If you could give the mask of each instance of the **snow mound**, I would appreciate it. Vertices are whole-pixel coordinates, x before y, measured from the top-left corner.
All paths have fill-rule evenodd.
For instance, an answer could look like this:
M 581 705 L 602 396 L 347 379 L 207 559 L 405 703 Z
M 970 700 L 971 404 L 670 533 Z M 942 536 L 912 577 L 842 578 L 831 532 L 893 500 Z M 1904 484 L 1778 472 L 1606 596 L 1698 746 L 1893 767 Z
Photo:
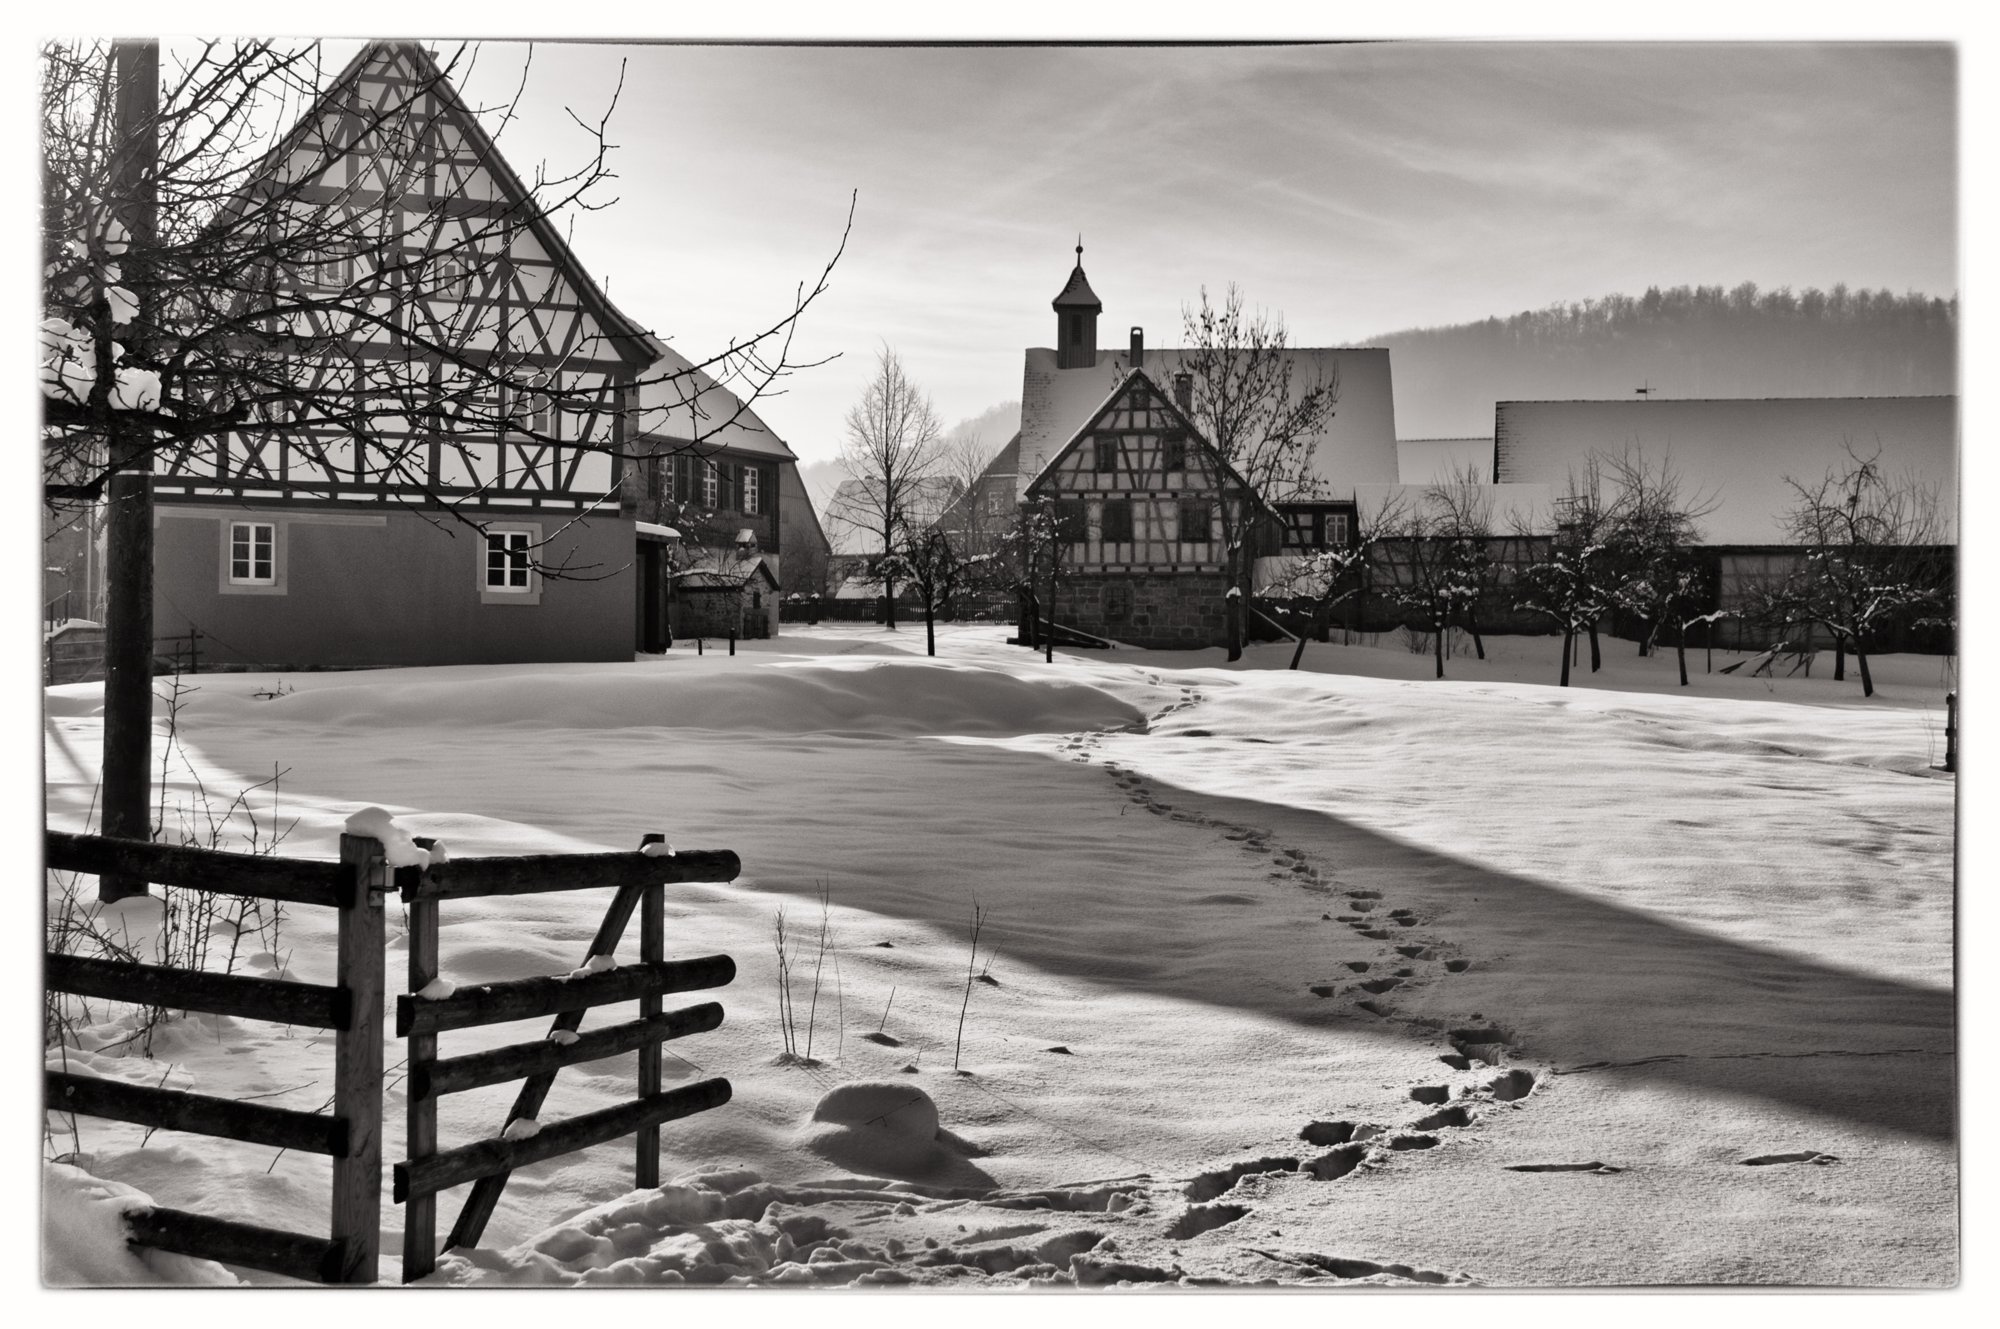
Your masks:
M 895 1082 L 856 1082 L 840 1085 L 823 1096 L 812 1112 L 812 1120 L 861 1130 L 876 1129 L 895 1137 L 923 1143 L 936 1140 L 940 1123 L 937 1105 L 928 1093 L 915 1085 Z
M 844 1168 L 871 1175 L 936 1182 L 961 1182 L 986 1179 L 964 1160 L 969 1147 L 949 1132 L 941 1129 L 936 1104 L 927 1092 L 909 1083 L 864 1081 L 840 1085 L 821 1098 L 799 1142 L 813 1152 Z
M 864 661 L 813 659 L 760 663 L 738 658 L 728 668 L 637 666 L 619 669 L 554 667 L 498 673 L 444 669 L 373 672 L 365 685 L 304 676 L 297 691 L 263 703 L 217 692 L 188 702 L 194 709 L 244 712 L 257 705 L 264 717 L 294 724 L 395 727 L 618 729 L 652 727 L 712 730 L 873 735 L 950 734 L 1003 735 L 1127 726 L 1143 719 L 1139 707 L 1079 678 L 1019 678 L 993 667 L 918 659 Z
M 162 1285 L 239 1286 L 242 1281 L 218 1263 L 176 1254 L 133 1248 L 128 1243 L 125 1213 L 153 1208 L 152 1198 L 129 1186 L 95 1177 L 74 1166 L 50 1164 L 44 1166 L 42 1249 L 44 1282 L 55 1287 Z

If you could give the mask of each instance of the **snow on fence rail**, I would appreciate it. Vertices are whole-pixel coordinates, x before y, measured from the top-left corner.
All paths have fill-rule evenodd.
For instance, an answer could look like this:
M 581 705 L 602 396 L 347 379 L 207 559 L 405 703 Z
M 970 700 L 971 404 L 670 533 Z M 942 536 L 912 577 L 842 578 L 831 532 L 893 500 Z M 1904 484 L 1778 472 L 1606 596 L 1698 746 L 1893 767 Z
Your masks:
M 323 1283 L 373 1283 L 379 1277 L 386 892 L 394 888 L 409 907 L 409 994 L 397 1000 L 397 1035 L 408 1039 L 408 1159 L 393 1166 L 393 1200 L 406 1204 L 403 1278 L 412 1282 L 436 1267 L 436 1193 L 467 1181 L 475 1184 L 446 1246 L 476 1245 L 512 1169 L 637 1133 L 637 1186 L 659 1185 L 659 1125 L 730 1101 L 729 1081 L 714 1077 L 662 1092 L 661 1043 L 721 1026 L 724 1010 L 714 1002 L 663 1012 L 664 994 L 727 985 L 735 964 L 724 954 L 668 962 L 664 956 L 664 887 L 670 883 L 733 881 L 741 866 L 733 851 L 669 851 L 659 835 L 647 835 L 640 852 L 499 857 L 390 868 L 382 839 L 343 833 L 338 862 L 287 859 L 49 831 L 44 836 L 47 868 L 338 909 L 336 985 L 320 985 L 47 953 L 45 987 L 76 995 L 335 1030 L 335 1091 L 332 1117 L 55 1071 L 45 1075 L 46 1108 L 326 1155 L 334 1161 L 328 1238 L 157 1206 L 127 1216 L 134 1244 Z M 442 900 L 607 887 L 617 890 L 581 967 L 571 975 L 496 983 L 460 992 L 439 980 L 438 909 Z M 560 1068 L 633 1050 L 639 1053 L 637 1100 L 542 1127 L 535 1118 Z M 436 1102 L 441 1095 L 526 1077 L 499 1136 L 447 1151 L 436 1148 Z M 548 1038 L 458 1057 L 437 1057 L 437 1032 L 553 1014 Z M 594 1006 L 637 999 L 641 1018 L 579 1035 L 582 1017 Z M 619 968 L 611 958 L 636 908 L 641 914 L 641 962 Z
M 377 1279 L 379 1258 L 384 943 L 383 900 L 388 876 L 379 841 L 343 834 L 338 864 L 244 855 L 50 831 L 44 838 L 48 868 L 94 874 L 117 872 L 169 886 L 332 907 L 338 911 L 336 986 L 179 970 L 162 966 L 47 953 L 44 982 L 52 991 L 335 1030 L 335 1088 L 332 1117 L 53 1071 L 44 1073 L 48 1108 L 330 1155 L 334 1163 L 328 1238 L 162 1207 L 130 1215 L 131 1240 L 136 1244 L 322 1283 L 371 1283 Z
M 714 1077 L 662 1092 L 661 1043 L 715 1028 L 722 1023 L 722 1007 L 712 1002 L 664 1013 L 661 998 L 669 993 L 725 986 L 736 974 L 731 957 L 719 955 L 669 962 L 664 957 L 664 887 L 669 883 L 733 881 L 741 865 L 732 851 L 672 851 L 657 834 L 648 834 L 637 854 L 555 855 L 439 862 L 397 869 L 396 885 L 409 910 L 409 995 L 398 998 L 397 1033 L 408 1040 L 407 1159 L 393 1168 L 393 1198 L 405 1205 L 403 1281 L 411 1282 L 433 1272 L 437 1260 L 436 1196 L 445 1189 L 471 1181 L 472 1191 L 445 1241 L 446 1248 L 476 1246 L 513 1169 L 636 1133 L 635 1187 L 659 1186 L 659 1125 L 729 1102 L 728 1080 Z M 441 900 L 616 886 L 617 890 L 578 970 L 568 975 L 497 982 L 461 991 L 441 976 L 438 937 Z M 543 1126 L 537 1117 L 560 1068 L 634 1049 L 638 1050 L 637 1100 Z M 525 1079 L 498 1135 L 457 1148 L 439 1150 L 435 1113 L 439 1096 L 518 1078 Z M 555 1016 L 546 1038 L 459 1057 L 438 1057 L 438 1032 L 543 1016 Z M 640 1001 L 640 1019 L 584 1034 L 576 1032 L 589 1008 L 634 999 Z M 612 958 L 636 908 L 641 914 L 641 962 L 620 968 Z

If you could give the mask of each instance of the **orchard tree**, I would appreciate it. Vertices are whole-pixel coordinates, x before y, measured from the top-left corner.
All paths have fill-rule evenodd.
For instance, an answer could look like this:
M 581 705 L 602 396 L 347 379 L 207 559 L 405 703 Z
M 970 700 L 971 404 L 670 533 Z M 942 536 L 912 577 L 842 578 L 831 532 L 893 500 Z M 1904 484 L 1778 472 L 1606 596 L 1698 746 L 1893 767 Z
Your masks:
M 1596 457 L 1586 460 L 1582 474 L 1572 473 L 1565 495 L 1557 500 L 1555 534 L 1548 539 L 1545 556 L 1521 571 L 1519 608 L 1548 617 L 1563 635 L 1559 686 L 1569 686 L 1575 640 L 1580 633 L 1589 634 L 1592 671 L 1602 666 L 1596 635 L 1598 623 L 1613 605 L 1620 582 L 1613 549 L 1606 541 L 1610 521 L 1601 499 L 1600 470 Z
M 951 602 L 983 559 L 966 557 L 959 544 L 959 538 L 938 523 L 905 533 L 897 550 L 882 561 L 882 575 L 886 583 L 892 574 L 916 590 L 921 598 L 925 621 L 927 655 L 935 656 L 935 623 L 939 612 L 948 612 Z
M 1679 471 L 1665 458 L 1655 466 L 1635 448 L 1619 457 L 1601 459 L 1615 492 L 1606 509 L 1605 537 L 1612 550 L 1617 576 L 1612 596 L 1615 605 L 1638 618 L 1644 626 L 1638 648 L 1641 657 L 1653 654 L 1663 628 L 1676 625 L 1685 686 L 1685 628 L 1698 619 L 1710 588 L 1693 548 L 1700 543 L 1700 520 L 1718 507 L 1717 496 L 1690 491 Z
M 1785 477 L 1796 498 L 1783 523 L 1803 554 L 1799 567 L 1780 587 L 1776 596 L 1784 616 L 1795 622 L 1816 623 L 1832 634 L 1836 647 L 1836 679 L 1844 678 L 1844 654 L 1853 650 L 1866 697 L 1875 693 L 1867 656 L 1871 634 L 1887 623 L 1949 602 L 1949 571 L 1939 550 L 1948 540 L 1937 487 L 1910 476 L 1892 477 L 1880 466 L 1879 451 L 1863 458 L 1850 443 L 1846 463 L 1829 468 L 1817 481 Z
M 1192 392 L 1190 419 L 1219 457 L 1269 506 L 1311 497 L 1317 486 L 1312 463 L 1315 444 L 1335 414 L 1339 393 L 1338 378 L 1301 370 L 1281 314 L 1246 309 L 1241 291 L 1231 283 L 1218 307 L 1202 287 L 1197 306 L 1183 306 L 1184 345 L 1177 371 L 1190 377 Z M 1263 505 L 1243 504 L 1239 512 L 1220 504 L 1228 585 L 1228 660 L 1241 659 L 1243 637 L 1243 597 L 1250 593 Z
M 861 529 L 880 542 L 888 628 L 896 629 L 896 562 L 892 558 L 913 527 L 928 524 L 944 462 L 939 419 L 927 395 L 907 375 L 896 352 L 885 346 L 877 356 L 877 369 L 858 403 L 848 411 L 840 460 L 851 482 L 840 487 L 829 506 L 828 515 Z
M 511 261 L 519 245 L 558 250 L 569 217 L 608 204 L 610 90 L 600 112 L 570 115 L 580 134 L 576 166 L 520 179 L 499 160 L 492 130 L 519 112 L 520 88 L 500 107 L 467 108 L 451 81 L 472 63 L 471 47 L 436 53 L 412 43 L 373 44 L 335 75 L 316 44 L 238 40 L 176 43 L 163 66 L 156 41 L 52 43 L 42 48 L 42 446 L 52 525 L 102 503 L 107 547 L 104 828 L 107 834 L 147 840 L 151 710 L 152 476 L 156 462 L 207 464 L 276 444 L 339 448 L 352 466 L 430 520 L 483 530 L 475 495 L 436 493 L 427 463 L 432 448 L 500 436 L 617 453 L 617 430 L 582 444 L 552 423 L 565 414 L 604 410 L 602 375 L 548 371 L 544 303 L 567 296 L 563 278 L 522 276 Z M 689 414 L 718 382 L 735 393 L 736 412 L 709 413 L 698 435 L 708 437 L 794 369 L 790 337 L 800 315 L 825 290 L 832 262 L 781 316 L 704 360 L 635 372 L 625 391 Z M 650 333 L 618 321 L 562 353 L 576 361 L 656 363 Z M 526 300 L 479 298 L 512 280 L 545 283 Z M 535 553 L 545 576 L 603 576 L 611 570 L 558 566 Z M 473 176 L 502 181 L 491 196 L 467 194 Z M 109 896 L 145 888 L 107 880 Z

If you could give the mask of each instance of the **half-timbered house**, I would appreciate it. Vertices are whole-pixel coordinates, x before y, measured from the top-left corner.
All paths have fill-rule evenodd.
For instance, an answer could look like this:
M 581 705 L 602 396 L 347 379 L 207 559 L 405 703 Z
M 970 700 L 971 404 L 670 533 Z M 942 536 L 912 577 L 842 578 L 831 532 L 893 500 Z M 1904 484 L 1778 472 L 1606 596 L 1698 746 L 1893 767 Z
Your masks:
M 1141 368 L 1132 368 L 1025 487 L 1027 504 L 1052 503 L 1059 542 L 1053 618 L 1064 627 L 1149 648 L 1210 645 L 1222 639 L 1229 564 L 1226 531 L 1244 531 L 1252 551 L 1272 538 L 1276 515 L 1202 437 L 1181 406 Z
M 347 292 L 340 305 L 352 310 L 358 291 L 380 299 L 390 318 L 351 321 L 340 356 L 321 356 L 325 381 L 305 385 L 314 394 L 377 399 L 365 436 L 281 406 L 242 431 L 181 447 L 156 465 L 155 626 L 161 636 L 198 628 L 216 660 L 267 665 L 371 665 L 629 658 L 634 646 L 633 519 L 619 507 L 634 387 L 661 348 L 592 281 L 427 52 L 411 42 L 369 45 L 270 155 L 264 168 L 301 197 L 331 199 L 397 219 L 401 245 L 331 259 L 315 271 L 271 273 L 271 280 Z M 438 428 L 438 414 L 457 409 L 491 428 Z M 462 382 L 466 363 L 482 363 L 500 370 Z M 397 286 L 410 271 L 426 274 L 421 284 Z M 291 175 L 318 171 L 302 191 Z M 309 304 L 290 317 L 312 323 Z

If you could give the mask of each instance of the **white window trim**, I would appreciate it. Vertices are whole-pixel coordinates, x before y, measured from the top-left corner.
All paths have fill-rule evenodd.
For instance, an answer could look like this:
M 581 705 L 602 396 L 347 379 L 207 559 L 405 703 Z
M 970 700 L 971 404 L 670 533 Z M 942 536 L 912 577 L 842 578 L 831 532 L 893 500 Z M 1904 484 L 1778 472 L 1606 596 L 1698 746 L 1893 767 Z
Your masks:
M 225 595 L 285 595 L 288 589 L 287 524 L 285 519 L 273 515 L 269 517 L 225 516 L 219 522 L 217 593 Z M 237 580 L 233 575 L 233 534 L 238 526 L 268 526 L 271 530 L 271 557 L 272 575 L 269 580 Z
M 544 578 L 534 560 L 534 553 L 542 543 L 542 529 L 539 523 L 493 522 L 487 524 L 481 539 L 476 544 L 475 585 L 483 605 L 540 605 Z M 525 534 L 530 552 L 530 562 L 527 587 L 515 589 L 492 587 L 488 580 L 488 543 L 485 535 Z
M 760 471 L 754 464 L 744 463 L 740 472 L 742 503 L 742 513 L 746 515 L 758 515 L 761 510 L 760 506 L 761 500 Z

